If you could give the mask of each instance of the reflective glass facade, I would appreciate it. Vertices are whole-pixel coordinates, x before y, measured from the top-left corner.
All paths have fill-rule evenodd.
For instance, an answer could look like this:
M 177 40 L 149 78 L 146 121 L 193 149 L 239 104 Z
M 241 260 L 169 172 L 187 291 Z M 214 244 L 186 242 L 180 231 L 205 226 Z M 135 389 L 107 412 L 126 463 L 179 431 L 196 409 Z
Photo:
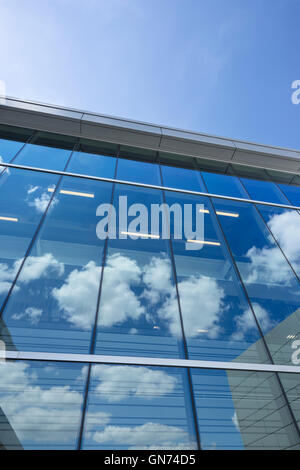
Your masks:
M 297 366 L 300 362 L 300 178 L 230 163 L 210 166 L 205 160 L 65 136 L 2 127 L 0 137 L 0 338 L 5 345 L 8 359 L 0 363 L 0 449 L 300 449 L 300 375 Z M 187 207 L 196 207 L 203 224 L 201 249 L 189 249 L 193 242 L 192 236 L 178 237 L 175 213 Z M 107 205 L 107 221 L 119 213 L 116 225 L 119 237 L 99 238 L 99 205 Z M 157 208 L 161 225 L 152 229 L 153 204 Z M 143 208 L 147 209 L 148 219 L 136 221 Z M 170 236 L 165 238 L 164 227 L 170 221 Z

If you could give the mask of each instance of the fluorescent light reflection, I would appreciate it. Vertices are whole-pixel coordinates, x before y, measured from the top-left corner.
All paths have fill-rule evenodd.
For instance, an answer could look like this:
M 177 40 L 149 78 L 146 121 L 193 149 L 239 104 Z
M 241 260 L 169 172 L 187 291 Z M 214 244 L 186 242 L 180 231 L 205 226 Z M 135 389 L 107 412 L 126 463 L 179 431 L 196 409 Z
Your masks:
M 121 234 L 129 235 L 133 236 L 149 238 L 155 239 L 159 239 L 160 238 L 159 235 L 146 234 L 139 232 L 131 232 L 121 231 Z
M 66 190 L 60 190 L 59 193 L 69 195 L 71 195 L 83 197 L 94 198 L 94 194 L 90 193 L 86 193 L 74 191 Z M 54 193 L 55 188 L 48 188 L 48 192 Z
M 187 242 L 192 243 L 204 244 L 209 245 L 216 246 L 220 246 L 220 242 L 215 242 L 200 240 L 194 240 L 188 239 Z
M 18 222 L 19 219 L 14 217 L 12 217 L 0 216 L 0 220 L 15 222 Z
M 231 217 L 239 217 L 239 214 L 238 213 L 234 213 L 222 211 L 216 211 L 216 214 L 219 215 Z M 199 209 L 199 212 L 204 213 L 209 213 L 209 210 L 207 209 Z

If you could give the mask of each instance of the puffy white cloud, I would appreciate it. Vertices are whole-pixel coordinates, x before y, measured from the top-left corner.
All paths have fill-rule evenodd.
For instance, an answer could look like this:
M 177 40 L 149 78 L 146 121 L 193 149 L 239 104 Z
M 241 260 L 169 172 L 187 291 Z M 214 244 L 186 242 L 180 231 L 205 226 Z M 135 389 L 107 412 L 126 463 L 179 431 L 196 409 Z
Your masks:
M 246 282 L 252 283 L 259 282 L 269 284 L 291 284 L 294 278 L 294 276 L 285 258 L 277 246 L 258 248 L 254 246 L 245 254 L 250 258 L 251 263 L 246 278 Z M 286 256 L 293 266 L 296 271 L 300 272 L 300 246 L 299 242 L 300 236 L 300 215 L 295 211 L 286 211 L 280 214 L 276 214 L 271 217 L 268 222 L 269 227 Z
M 78 385 L 75 390 L 69 385 L 44 385 L 44 379 L 39 386 L 37 372 L 27 363 L 19 361 L 3 363 L 1 367 L 0 406 L 20 440 L 24 443 L 31 441 L 42 443 L 72 443 L 76 438 L 80 422 L 83 393 L 78 390 Z M 123 444 L 140 448 L 192 448 L 194 444 L 190 442 L 189 434 L 181 428 L 157 423 L 148 422 L 140 426 L 117 426 L 109 425 L 112 415 L 104 411 L 96 411 L 94 407 L 89 412 L 85 430 L 87 437 L 99 443 L 106 443 Z M 151 399 L 155 401 L 158 397 L 172 392 L 177 382 L 176 378 L 162 371 L 149 369 L 145 367 L 93 365 L 93 379 L 100 381 L 95 391 L 105 397 L 108 403 L 117 402 L 132 396 L 136 398 Z M 54 364 L 44 370 L 57 380 L 61 373 Z M 85 365 L 77 377 L 79 383 L 85 378 L 86 370 Z
M 261 248 L 253 247 L 247 251 L 246 256 L 251 259 L 248 267 L 248 272 L 244 281 L 247 283 L 282 284 L 290 284 L 293 278 L 292 272 L 289 266 L 281 252 L 277 247 L 270 248 L 266 247 Z
M 198 335 L 198 330 L 207 330 L 209 337 L 214 338 L 218 335 L 219 329 L 218 324 L 224 308 L 222 300 L 224 296 L 224 291 L 218 285 L 217 281 L 211 278 L 203 276 L 199 277 L 191 277 L 178 283 L 178 287 L 185 332 L 186 337 L 194 337 Z M 158 310 L 158 315 L 165 320 L 167 320 L 169 329 L 172 335 L 180 335 L 180 326 L 176 294 L 172 294 L 166 301 L 162 307 Z
M 51 271 L 55 272 L 60 277 L 64 272 L 64 264 L 56 260 L 51 253 L 47 253 L 41 256 L 29 256 L 26 260 L 22 269 L 19 277 L 17 282 L 27 283 L 45 276 Z M 14 264 L 18 268 L 22 261 L 23 260 L 19 260 Z
M 115 254 L 107 259 L 102 286 L 102 293 L 99 317 L 99 325 L 106 327 L 121 323 L 130 318 L 135 319 L 139 318 L 144 311 L 140 301 L 131 288 L 140 282 L 141 270 L 137 265 L 136 261 L 119 254 Z M 62 287 L 53 289 L 52 294 L 57 300 L 60 308 L 64 311 L 65 317 L 68 321 L 78 327 L 85 329 L 89 328 L 95 316 L 96 304 L 99 286 L 100 272 L 100 268 L 92 261 L 80 270 L 76 269 L 70 273 Z
M 38 324 L 42 314 L 42 310 L 40 309 L 35 308 L 31 307 L 27 307 L 24 313 L 16 314 L 15 314 L 11 317 L 15 320 L 19 320 L 23 318 L 28 319 L 30 323 L 34 325 Z
M 144 424 L 136 426 L 119 426 L 107 425 L 103 431 L 95 432 L 93 435 L 93 440 L 101 444 L 111 444 L 128 446 L 132 449 L 191 449 L 195 448 L 195 443 L 191 442 L 189 435 L 185 430 L 179 427 L 161 424 L 161 423 L 148 422 Z
M 0 295 L 8 292 L 12 284 L 12 281 L 15 277 L 17 273 L 17 268 L 16 264 L 12 264 L 14 266 L 10 267 L 5 263 L 0 263 Z
M 37 375 L 33 373 L 28 363 L 17 361 L 15 362 L 1 363 L 0 406 L 17 435 L 20 440 L 25 442 L 32 441 L 49 443 L 54 442 L 67 443 L 76 439 L 81 415 L 81 406 L 83 397 L 82 393 L 72 389 L 69 385 L 44 388 L 36 384 Z M 91 413 L 93 420 L 98 425 L 105 426 L 109 421 L 110 414 L 102 412 Z
M 300 272 L 300 242 L 299 244 L 300 236 L 300 217 L 297 211 L 287 211 L 280 214 L 276 214 L 269 220 L 268 224 L 272 232 L 289 260 L 294 266 Z
M 51 197 L 48 193 L 45 192 L 41 194 L 42 195 L 33 199 L 35 200 L 28 202 L 29 206 L 33 207 L 38 211 L 36 212 L 42 213 L 45 211 L 50 201 Z
M 148 300 L 152 303 L 157 303 L 161 300 L 163 300 L 165 296 L 175 295 L 175 289 L 171 281 L 171 265 L 168 259 L 164 258 L 153 257 L 149 263 L 143 267 L 143 272 L 142 279 L 146 287 L 145 291 L 143 293 L 142 297 Z
M 47 191 L 43 190 L 43 188 L 39 186 L 34 186 L 30 185 L 27 191 L 27 202 L 30 207 L 34 207 L 38 213 L 44 213 L 47 208 L 48 205 L 52 196 L 52 192 Z M 58 198 L 54 197 L 51 204 L 51 210 L 58 202 Z M 39 191 L 41 194 L 35 197 L 33 195 Z M 51 185 L 50 189 L 54 190 L 56 186 L 52 185 Z
M 91 260 L 87 265 L 80 270 L 76 269 L 69 274 L 64 283 L 60 288 L 53 288 L 52 293 L 53 297 L 58 301 L 59 307 L 63 310 L 65 318 L 76 327 L 87 330 L 91 327 L 95 317 L 98 291 L 100 278 L 100 268 Z
M 95 390 L 99 393 L 109 402 L 119 402 L 131 396 L 147 399 L 156 399 L 157 397 L 165 395 L 173 391 L 177 382 L 176 377 L 170 375 L 163 371 L 150 369 L 146 367 L 121 366 L 97 365 L 93 365 L 93 378 L 101 381 Z
M 104 273 L 98 322 L 101 327 L 109 327 L 120 324 L 130 319 L 137 320 L 144 314 L 146 321 L 153 322 L 153 318 L 147 309 L 147 305 L 156 311 L 160 319 L 166 322 L 167 327 L 172 335 L 177 336 L 181 334 L 178 304 L 176 290 L 171 280 L 171 269 L 170 262 L 165 258 L 153 257 L 148 264 L 140 267 L 135 260 L 117 253 L 108 257 Z M 217 324 L 224 309 L 223 300 L 224 292 L 218 285 L 217 280 L 202 276 L 200 277 L 191 277 L 182 281 L 178 285 L 184 321 L 185 333 L 187 337 L 194 337 L 198 335 L 198 330 L 208 330 L 208 337 L 216 337 L 219 331 Z M 88 329 L 94 319 L 100 271 L 93 261 L 80 270 L 76 269 L 72 271 L 61 288 L 56 288 L 51 292 L 57 300 L 60 308 L 64 311 L 65 318 L 77 327 Z M 134 291 L 135 287 L 144 287 L 144 291 L 139 295 Z M 137 333 L 136 329 L 131 329 L 131 333 Z
M 253 314 L 249 306 L 243 314 L 234 318 L 235 323 L 237 328 L 235 333 L 230 336 L 232 340 L 240 341 L 244 339 L 246 334 L 252 331 L 257 331 L 257 325 Z M 262 306 L 255 302 L 252 305 L 256 317 L 258 321 L 263 332 L 267 332 L 273 327 L 275 326 L 275 322 L 272 321 L 269 314 Z
M 145 313 L 145 309 L 142 305 L 138 297 L 132 289 L 140 283 L 142 272 L 136 261 L 120 254 L 115 254 L 107 258 L 107 263 L 104 272 L 101 302 L 99 314 L 99 325 L 105 327 L 109 327 L 113 325 L 121 323 L 129 319 L 138 319 L 141 315 Z

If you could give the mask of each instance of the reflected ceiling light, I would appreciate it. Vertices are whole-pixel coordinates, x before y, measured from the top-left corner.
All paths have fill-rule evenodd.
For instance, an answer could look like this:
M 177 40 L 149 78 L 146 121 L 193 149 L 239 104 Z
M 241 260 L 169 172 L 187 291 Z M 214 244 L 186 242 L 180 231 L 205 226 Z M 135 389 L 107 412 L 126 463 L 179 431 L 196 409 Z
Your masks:
M 221 211 L 216 211 L 216 214 L 219 215 L 231 217 L 239 217 L 239 215 L 240 214 L 236 213 Z M 207 209 L 199 209 L 199 212 L 204 213 L 209 213 L 209 210 Z
M 121 231 L 121 234 L 130 235 L 139 237 L 143 237 L 157 239 L 161 238 L 159 236 L 159 235 L 146 234 L 139 232 L 133 232 Z
M 18 222 L 18 218 L 12 217 L 0 216 L 0 220 L 15 222 Z
M 157 325 L 153 326 L 154 329 L 160 329 L 159 326 L 155 326 Z
M 208 331 L 209 330 L 202 329 L 198 329 L 197 332 L 200 333 L 207 333 Z
M 94 198 L 94 194 L 90 193 L 86 193 L 74 191 L 66 190 L 60 190 L 59 192 L 62 194 L 64 194 L 78 196 L 92 198 Z M 54 192 L 54 188 L 48 188 L 48 192 Z
M 201 240 L 192 240 L 188 239 L 187 242 L 193 243 L 204 244 L 216 246 L 220 246 L 220 242 L 203 241 Z
M 290 339 L 292 339 L 296 338 L 296 335 L 289 335 L 285 338 Z
M 237 213 L 225 212 L 221 211 L 217 211 L 215 212 L 219 215 L 231 217 L 239 217 L 239 214 Z

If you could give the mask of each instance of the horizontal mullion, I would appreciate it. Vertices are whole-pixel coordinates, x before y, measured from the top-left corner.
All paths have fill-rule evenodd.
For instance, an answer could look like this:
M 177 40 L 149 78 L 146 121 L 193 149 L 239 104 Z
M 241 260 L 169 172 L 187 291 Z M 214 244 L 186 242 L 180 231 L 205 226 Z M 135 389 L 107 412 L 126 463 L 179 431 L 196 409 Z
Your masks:
M 146 357 L 120 356 L 62 353 L 19 351 L 1 351 L 1 357 L 6 359 L 17 360 L 51 361 L 58 362 L 93 363 L 118 364 L 152 366 L 190 368 L 213 369 L 266 372 L 293 373 L 300 373 L 300 366 L 278 365 L 270 364 L 248 363 L 213 361 L 208 361 L 185 359 Z M 0 363 L 0 371 L 1 369 L 1 361 Z
M 176 188 L 149 184 L 123 180 L 102 177 L 69 172 L 57 170 L 53 170 L 42 168 L 1 162 L 1 167 L 6 167 L 19 169 L 39 172 L 59 175 L 79 178 L 84 179 L 100 181 L 126 185 L 139 187 L 173 192 L 192 195 L 209 197 L 232 201 L 271 206 L 300 211 L 300 207 L 286 204 L 282 204 L 236 197 L 222 195 L 218 194 L 194 191 Z

